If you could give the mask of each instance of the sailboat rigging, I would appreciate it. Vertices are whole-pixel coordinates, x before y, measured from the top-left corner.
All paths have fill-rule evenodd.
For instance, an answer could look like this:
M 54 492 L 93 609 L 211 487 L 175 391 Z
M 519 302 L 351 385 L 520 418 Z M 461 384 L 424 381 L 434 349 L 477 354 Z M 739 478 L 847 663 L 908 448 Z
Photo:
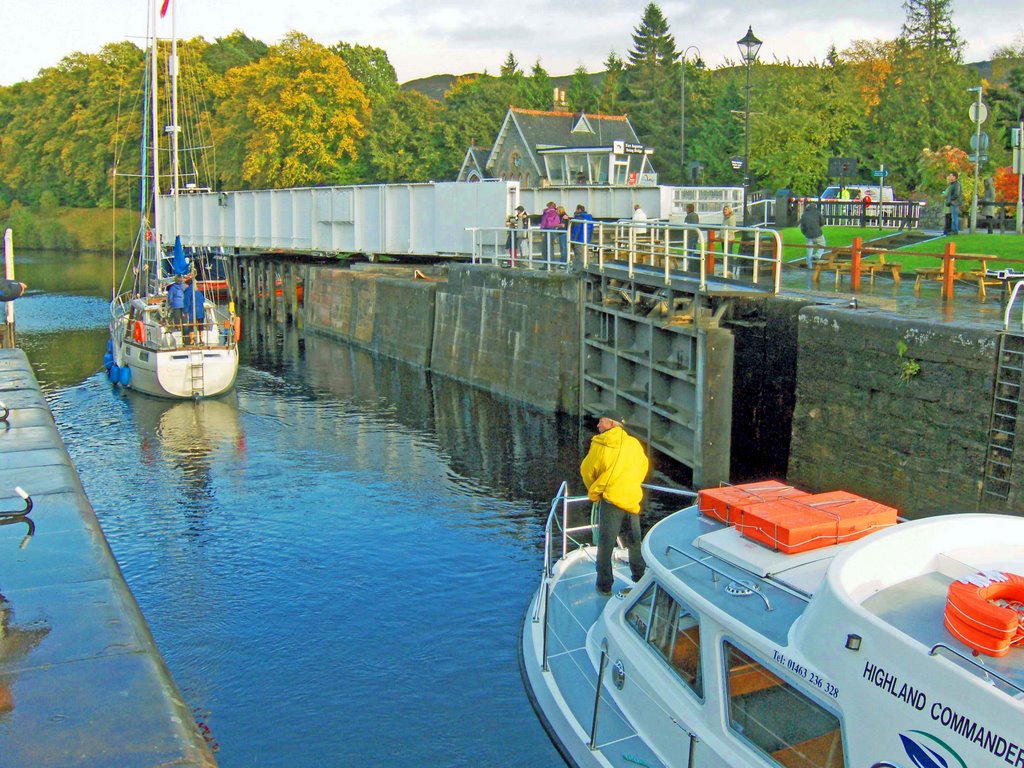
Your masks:
M 162 132 L 168 134 L 171 163 L 170 184 L 173 244 L 169 257 L 165 255 L 157 220 L 157 198 L 160 193 L 160 127 L 158 113 L 158 50 L 156 1 L 150 0 L 151 35 L 147 79 L 146 118 L 143 125 L 140 233 L 119 290 L 111 301 L 110 338 L 106 360 L 110 379 L 122 386 L 156 396 L 183 399 L 217 396 L 233 387 L 237 375 L 239 323 L 223 272 L 216 272 L 208 252 L 193 250 L 187 254 L 178 234 L 179 182 L 179 125 L 177 103 L 178 58 L 174 6 L 171 10 L 172 36 L 168 62 L 171 96 L 171 124 Z M 164 0 L 160 15 L 164 15 L 170 0 Z M 228 299 L 227 307 L 217 304 L 217 299 Z M 147 184 L 147 163 L 151 175 Z

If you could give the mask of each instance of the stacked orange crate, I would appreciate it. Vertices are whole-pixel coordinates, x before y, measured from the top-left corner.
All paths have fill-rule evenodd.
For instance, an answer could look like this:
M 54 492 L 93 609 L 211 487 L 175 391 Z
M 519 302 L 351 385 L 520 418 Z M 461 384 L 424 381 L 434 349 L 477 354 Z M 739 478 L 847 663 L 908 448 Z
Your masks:
M 806 496 L 806 492 L 775 480 L 768 480 L 760 482 L 723 486 L 699 491 L 697 499 L 698 509 L 704 514 L 725 523 L 734 525 L 738 522 L 743 511 L 752 505 L 779 498 L 792 498 Z
M 843 490 L 825 493 L 806 495 L 797 499 L 779 499 L 753 505 L 745 509 L 736 527 L 746 537 L 789 554 L 806 551 L 856 540 L 876 530 L 896 524 L 899 510 Z

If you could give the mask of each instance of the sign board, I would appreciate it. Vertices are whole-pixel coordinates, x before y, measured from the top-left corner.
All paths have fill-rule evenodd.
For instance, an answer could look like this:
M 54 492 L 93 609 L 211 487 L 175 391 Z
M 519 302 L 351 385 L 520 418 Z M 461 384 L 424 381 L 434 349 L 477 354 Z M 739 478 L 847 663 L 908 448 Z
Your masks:
M 633 171 L 628 174 L 627 181 L 627 186 L 633 186 L 637 185 L 638 175 L 636 171 Z
M 983 153 L 988 150 L 990 142 L 989 135 L 985 132 L 980 132 L 980 151 Z M 976 152 L 979 151 L 979 133 L 972 133 L 970 139 L 970 146 L 972 150 Z
M 878 178 L 883 179 L 887 177 L 890 171 L 884 170 L 877 170 L 873 171 L 872 175 L 874 178 Z
M 743 167 L 743 159 L 739 157 L 732 157 L 731 160 L 731 165 L 733 170 L 741 170 Z
M 1024 174 L 1024 149 L 1018 146 L 1013 149 L 1013 173 L 1019 175 Z
M 630 143 L 620 140 L 615 140 L 613 143 L 613 153 L 618 155 L 629 154 L 645 154 L 645 147 L 641 144 Z
M 858 168 L 858 163 L 857 158 L 845 157 L 833 157 L 828 160 L 828 177 L 852 176 L 856 175 Z
M 976 154 L 972 154 L 967 157 L 971 162 L 978 163 L 985 163 L 990 157 L 986 154 L 982 154 L 980 155 Z
M 1011 128 L 1011 147 L 1015 148 L 1019 148 L 1023 146 L 1022 139 L 1024 136 L 1024 129 L 1020 128 Z
M 984 123 L 987 118 L 988 110 L 984 103 L 975 102 L 970 105 L 969 112 L 971 121 L 975 123 Z

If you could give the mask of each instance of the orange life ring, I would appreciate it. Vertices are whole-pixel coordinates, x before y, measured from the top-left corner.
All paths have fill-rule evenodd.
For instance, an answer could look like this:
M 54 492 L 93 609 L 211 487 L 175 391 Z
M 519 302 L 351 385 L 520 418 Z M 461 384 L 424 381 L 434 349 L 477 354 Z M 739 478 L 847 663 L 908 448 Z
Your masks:
M 145 343 L 146 336 L 145 331 L 145 326 L 141 320 L 136 320 L 133 329 L 133 340 L 141 344 Z
M 956 638 L 976 651 L 992 656 L 1005 656 L 1013 646 L 1024 642 L 1024 576 L 1010 573 L 991 572 L 972 576 L 969 581 L 955 580 L 949 587 L 944 615 L 945 626 Z
M 233 321 L 234 339 L 236 343 L 240 341 L 241 333 L 241 321 L 240 316 L 235 316 Z

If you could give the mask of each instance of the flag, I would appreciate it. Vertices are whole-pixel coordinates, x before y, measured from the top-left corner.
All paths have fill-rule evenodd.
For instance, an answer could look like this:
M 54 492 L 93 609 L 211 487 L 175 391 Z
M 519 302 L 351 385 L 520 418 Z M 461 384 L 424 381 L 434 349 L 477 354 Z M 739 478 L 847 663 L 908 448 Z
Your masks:
M 163 0 L 163 2 L 160 11 L 160 16 L 161 18 L 165 16 L 169 6 L 170 0 Z

